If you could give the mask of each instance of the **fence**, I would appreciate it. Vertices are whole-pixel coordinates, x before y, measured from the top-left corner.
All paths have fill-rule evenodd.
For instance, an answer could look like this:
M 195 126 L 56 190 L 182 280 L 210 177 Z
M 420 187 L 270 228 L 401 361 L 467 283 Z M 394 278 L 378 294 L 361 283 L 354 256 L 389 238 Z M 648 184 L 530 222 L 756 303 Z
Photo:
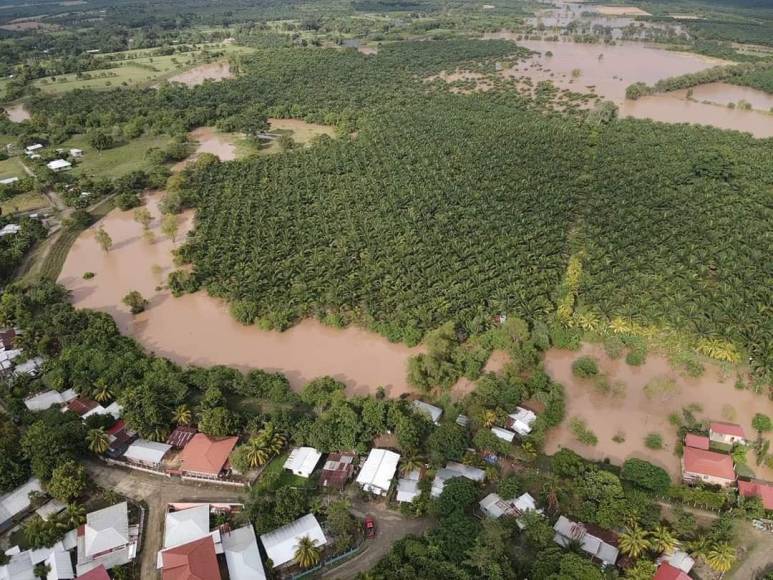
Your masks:
M 172 476 L 168 473 L 160 470 L 142 466 L 135 464 L 127 462 L 120 461 L 109 458 L 103 458 L 105 462 L 111 465 L 119 466 L 160 476 L 169 478 Z
M 314 574 L 328 567 L 342 563 L 355 555 L 361 551 L 365 545 L 365 541 L 361 540 L 359 544 L 345 553 L 335 556 L 323 561 L 315 567 L 306 570 L 298 574 L 290 576 L 290 580 L 298 580 L 310 577 Z

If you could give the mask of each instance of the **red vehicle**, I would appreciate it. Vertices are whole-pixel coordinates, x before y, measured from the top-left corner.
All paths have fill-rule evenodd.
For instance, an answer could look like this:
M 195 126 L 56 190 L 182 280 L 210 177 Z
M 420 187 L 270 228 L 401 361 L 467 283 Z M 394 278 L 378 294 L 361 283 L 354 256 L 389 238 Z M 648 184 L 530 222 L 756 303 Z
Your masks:
M 372 516 L 368 515 L 365 518 L 364 525 L 366 537 L 367 539 L 371 539 L 375 538 L 376 534 L 376 524 L 375 520 Z

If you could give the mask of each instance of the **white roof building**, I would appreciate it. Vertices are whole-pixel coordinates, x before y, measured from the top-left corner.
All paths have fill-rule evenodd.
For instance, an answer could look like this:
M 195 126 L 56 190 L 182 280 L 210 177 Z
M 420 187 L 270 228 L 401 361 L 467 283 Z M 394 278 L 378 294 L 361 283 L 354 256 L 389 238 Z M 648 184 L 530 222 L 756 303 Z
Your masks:
M 365 491 L 379 495 L 385 495 L 388 491 L 397 469 L 400 455 L 394 452 L 384 449 L 373 448 L 370 452 L 358 475 L 356 480 Z
M 420 496 L 419 484 L 420 478 L 420 470 L 413 470 L 404 477 L 398 480 L 397 493 L 396 498 L 398 502 L 407 503 L 413 502 L 417 498 Z
M 167 548 L 188 543 L 194 541 L 210 534 L 210 511 L 209 504 L 203 504 L 201 505 L 167 513 L 165 518 L 164 539 L 163 547 Z
M 37 580 L 34 573 L 34 565 L 31 560 L 29 551 L 25 551 L 12 556 L 9 562 L 4 566 L 0 566 L 0 580 Z
M 319 451 L 311 447 L 300 447 L 292 450 L 283 467 L 296 475 L 304 478 L 308 478 L 314 470 L 322 455 Z
M 114 419 L 118 420 L 122 414 L 122 407 L 115 401 L 107 407 L 103 407 L 102 405 L 98 405 L 92 409 L 83 414 L 81 418 L 84 420 L 93 415 L 112 415 Z
M 129 446 L 123 456 L 127 460 L 149 466 L 158 466 L 162 461 L 164 457 L 172 447 L 171 445 L 142 439 L 138 439 Z
M 7 224 L 0 229 L 0 238 L 5 236 L 18 234 L 21 230 L 21 226 L 17 224 Z
M 49 568 L 50 569 L 45 580 L 63 580 L 75 578 L 72 562 L 69 552 L 61 550 L 54 550 L 45 561 Z
M 125 546 L 129 543 L 128 506 L 127 502 L 123 502 L 88 514 L 85 526 L 84 538 L 85 556 L 90 557 Z
M 16 365 L 14 372 L 15 375 L 33 375 L 37 374 L 42 367 L 44 360 L 42 357 L 36 357 L 26 361 L 23 363 Z
M 46 503 L 42 506 L 35 510 L 35 513 L 40 516 L 43 520 L 47 521 L 53 516 L 65 510 L 67 505 L 60 501 L 55 499 L 52 499 Z
M 34 144 L 29 146 L 25 148 L 25 153 L 30 154 L 40 150 L 43 148 L 43 145 L 38 143 L 39 144 Z
M 443 411 L 442 409 L 438 407 L 419 400 L 415 400 L 412 404 L 415 410 L 420 413 L 426 415 L 433 423 L 437 424 L 439 420 L 442 415 Z
M 53 390 L 38 393 L 24 400 L 25 406 L 31 411 L 43 411 L 55 405 L 62 405 L 76 398 L 77 394 L 72 388 L 62 392 L 58 392 Z
M 515 436 L 514 432 L 498 427 L 492 427 L 491 430 L 494 435 L 500 439 L 505 441 L 511 444 Z
M 61 159 L 57 159 L 48 163 L 47 166 L 51 171 L 57 172 L 71 169 L 72 165 L 69 161 Z
M 440 497 L 447 481 L 456 477 L 463 477 L 476 482 L 481 482 L 485 480 L 485 471 L 474 467 L 468 466 L 455 462 L 448 462 L 445 468 L 438 470 L 432 484 L 431 493 L 432 497 Z
M 554 527 L 555 532 L 554 541 L 563 547 L 567 547 L 572 541 L 579 541 L 581 544 L 581 549 L 590 555 L 608 565 L 615 565 L 619 554 L 618 548 L 587 532 L 586 528 L 582 524 L 574 522 L 563 516 L 560 516 Z
M 11 178 L 7 178 L 0 180 L 0 185 L 10 185 L 19 181 L 19 177 L 9 177 Z
M 83 155 L 83 150 L 81 149 L 75 148 L 71 148 L 69 151 L 70 156 L 75 158 L 82 157 Z
M 271 532 L 261 535 L 261 540 L 267 555 L 272 561 L 275 569 L 294 560 L 296 549 L 301 538 L 308 537 L 316 542 L 317 548 L 327 544 L 327 539 L 314 514 L 308 514 L 295 521 Z
M 522 437 L 528 435 L 532 429 L 532 425 L 536 419 L 535 413 L 522 407 L 516 407 L 516 412 L 509 415 L 508 427 Z
M 669 554 L 665 555 L 658 559 L 658 565 L 664 561 L 688 575 L 695 564 L 695 560 L 687 553 L 681 550 L 677 550 Z
M 31 505 L 29 498 L 30 492 L 42 492 L 43 490 L 40 481 L 36 478 L 30 478 L 26 483 L 12 491 L 0 496 L 0 529 L 4 528 L 6 524 L 21 514 L 30 509 Z
M 222 543 L 229 574 L 231 580 L 266 580 L 266 574 L 262 563 L 255 533 L 253 526 L 250 524 L 222 535 Z

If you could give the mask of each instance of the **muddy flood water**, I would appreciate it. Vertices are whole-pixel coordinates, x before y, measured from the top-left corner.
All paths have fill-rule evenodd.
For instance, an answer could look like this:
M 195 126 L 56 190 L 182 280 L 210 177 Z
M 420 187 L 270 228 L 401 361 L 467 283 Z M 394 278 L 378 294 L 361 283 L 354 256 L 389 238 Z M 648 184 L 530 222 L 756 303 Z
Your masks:
M 262 331 L 255 326 L 244 326 L 233 320 L 224 304 L 202 292 L 175 299 L 168 290 L 158 288 L 173 268 L 170 252 L 175 244 L 159 232 L 159 193 L 147 197 L 147 207 L 155 219 L 150 227 L 156 239 L 151 242 L 144 238 L 141 226 L 133 220 L 132 212 L 113 211 L 99 222 L 113 239 L 113 246 L 109 253 L 103 253 L 94 240 L 96 226 L 86 230 L 75 243 L 65 263 L 59 281 L 72 292 L 74 306 L 107 312 L 115 319 L 122 333 L 134 337 L 148 350 L 182 364 L 203 365 L 229 365 L 245 370 L 257 368 L 285 373 L 295 389 L 318 376 L 330 375 L 347 384 L 352 394 L 374 392 L 377 386 L 384 385 L 389 396 L 397 396 L 410 390 L 406 382 L 407 360 L 421 350 L 391 343 L 379 335 L 357 328 L 335 329 L 307 319 L 285 332 Z M 130 290 L 137 290 L 151 302 L 146 312 L 133 317 L 120 301 Z M 192 212 L 182 216 L 178 244 L 192 221 Z M 89 280 L 82 279 L 85 271 L 95 272 L 95 277 Z
M 236 146 L 233 142 L 230 135 L 220 133 L 213 127 L 201 127 L 194 130 L 188 134 L 190 140 L 197 142 L 196 149 L 193 154 L 186 159 L 176 164 L 172 168 L 173 171 L 180 171 L 187 165 L 204 153 L 209 153 L 215 155 L 222 161 L 228 161 L 236 159 Z
M 672 123 L 696 123 L 748 132 L 758 138 L 773 137 L 773 115 L 768 113 L 771 96 L 759 91 L 718 83 L 696 87 L 690 101 L 686 97 L 686 90 L 644 97 L 636 101 L 625 100 L 625 90 L 631 83 L 642 82 L 651 85 L 661 79 L 695 72 L 730 62 L 694 54 L 670 51 L 633 42 L 610 45 L 520 40 L 518 44 L 539 53 L 509 69 L 502 71 L 503 76 L 516 78 L 525 76 L 535 81 L 549 80 L 560 88 L 582 93 L 592 93 L 616 103 L 620 108 L 620 115 Z M 730 109 L 726 106 L 728 102 L 737 102 L 743 99 L 750 102 L 755 110 Z M 512 32 L 504 32 L 485 34 L 483 38 L 516 40 Z
M 232 78 L 234 77 L 227 62 L 218 62 L 200 65 L 169 78 L 170 82 L 177 82 L 182 83 L 188 86 L 196 86 L 204 83 L 205 80 L 210 80 L 217 81 Z
M 545 451 L 551 454 L 563 447 L 572 449 L 585 456 L 598 460 L 608 458 L 617 466 L 630 456 L 642 458 L 662 467 L 675 477 L 680 475 L 680 458 L 674 454 L 677 430 L 668 422 L 668 416 L 675 412 L 681 414 L 683 408 L 693 404 L 699 405 L 701 410 L 694 413 L 697 419 L 729 421 L 741 424 L 749 439 L 756 437 L 750 421 L 756 412 L 773 414 L 773 404 L 763 395 L 758 395 L 746 390 L 734 389 L 735 375 L 723 376 L 717 367 L 708 367 L 700 378 L 685 378 L 673 370 L 665 356 L 649 355 L 645 364 L 639 367 L 628 365 L 623 359 L 611 360 L 600 345 L 587 344 L 578 352 L 552 349 L 548 352 L 545 361 L 545 368 L 552 378 L 565 386 L 567 396 L 566 419 L 559 427 L 549 432 Z M 596 392 L 590 380 L 577 378 L 572 374 L 571 365 L 582 354 L 598 358 L 600 370 L 607 375 L 610 383 L 618 381 L 625 385 L 625 393 L 619 396 L 605 395 Z M 598 444 L 593 448 L 578 442 L 568 426 L 573 417 L 582 418 L 598 438 Z M 649 398 L 643 389 L 651 380 L 664 377 L 673 379 L 678 387 L 671 392 Z M 660 433 L 665 444 L 663 450 L 650 450 L 644 444 L 645 437 L 651 433 Z M 749 453 L 749 465 L 759 478 L 773 481 L 773 470 L 754 465 L 753 453 Z M 617 435 L 623 435 L 624 441 L 619 443 L 612 440 Z
M 18 123 L 30 119 L 31 117 L 30 113 L 26 109 L 23 103 L 19 103 L 11 106 L 4 107 L 8 115 L 10 121 Z

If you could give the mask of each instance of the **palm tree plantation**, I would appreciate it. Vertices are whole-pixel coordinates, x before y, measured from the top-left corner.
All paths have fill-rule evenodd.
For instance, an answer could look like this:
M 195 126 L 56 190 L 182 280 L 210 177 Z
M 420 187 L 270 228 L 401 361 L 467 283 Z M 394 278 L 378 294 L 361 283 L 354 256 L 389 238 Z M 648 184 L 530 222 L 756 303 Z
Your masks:
M 107 0 L 0 2 L 0 578 L 180 579 L 539 580 L 773 580 L 773 9 L 765 0 L 476 1 L 470 0 Z

